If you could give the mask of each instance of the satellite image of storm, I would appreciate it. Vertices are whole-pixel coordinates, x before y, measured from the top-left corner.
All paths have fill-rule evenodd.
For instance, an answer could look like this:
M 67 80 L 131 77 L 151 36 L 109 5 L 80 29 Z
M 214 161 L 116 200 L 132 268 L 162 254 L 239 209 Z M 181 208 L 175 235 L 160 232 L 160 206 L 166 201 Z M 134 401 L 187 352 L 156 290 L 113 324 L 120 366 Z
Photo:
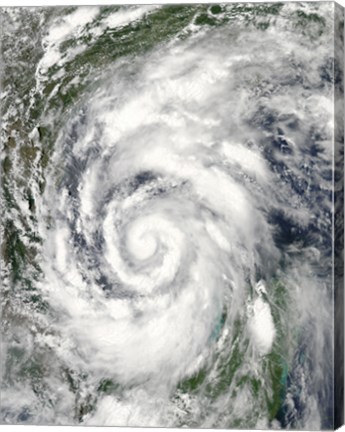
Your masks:
M 333 247 L 335 190 L 343 175 L 338 162 L 343 160 L 342 100 L 343 84 L 343 9 L 335 3 L 251 3 L 60 7 L 1 7 L 1 313 L 1 424 L 321 430 L 334 427 L 334 251 Z

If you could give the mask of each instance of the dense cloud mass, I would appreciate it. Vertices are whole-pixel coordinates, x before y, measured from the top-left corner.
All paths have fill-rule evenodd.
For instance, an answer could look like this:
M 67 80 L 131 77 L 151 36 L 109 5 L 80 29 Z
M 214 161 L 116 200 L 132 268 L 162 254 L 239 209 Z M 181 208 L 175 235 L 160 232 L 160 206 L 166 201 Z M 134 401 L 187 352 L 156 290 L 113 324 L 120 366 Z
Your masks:
M 165 7 L 82 8 L 51 10 L 5 10 L 8 35 L 15 34 L 27 45 L 22 25 L 38 25 L 40 47 L 34 63 L 27 105 L 9 99 L 4 131 L 23 148 L 24 125 L 15 131 L 11 121 L 23 111 L 31 148 L 35 148 L 22 189 L 14 179 L 27 161 L 20 151 L 10 153 L 11 167 L 3 184 L 16 202 L 8 213 L 16 229 L 33 233 L 39 238 L 31 257 L 24 252 L 18 278 L 9 251 L 5 256 L 4 280 L 8 288 L 4 311 L 5 320 L 2 417 L 4 423 L 214 427 L 327 429 L 332 423 L 332 284 L 331 269 L 334 102 L 333 88 L 336 65 L 333 37 L 334 4 L 290 4 Z M 21 244 L 28 250 L 32 239 L 28 236 Z M 33 201 L 26 203 L 28 186 Z

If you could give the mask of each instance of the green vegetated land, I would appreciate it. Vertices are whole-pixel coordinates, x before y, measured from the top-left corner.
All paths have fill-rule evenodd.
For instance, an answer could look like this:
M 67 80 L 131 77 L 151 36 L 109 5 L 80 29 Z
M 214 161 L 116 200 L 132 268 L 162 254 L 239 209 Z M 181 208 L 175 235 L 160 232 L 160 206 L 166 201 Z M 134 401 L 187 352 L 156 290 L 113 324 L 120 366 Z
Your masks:
M 241 19 L 245 26 L 252 25 L 261 30 L 266 30 L 283 9 L 283 2 L 273 4 L 251 4 L 176 6 L 165 6 L 148 14 L 145 18 L 119 28 L 107 29 L 99 37 L 94 38 L 87 32 L 78 38 L 72 38 L 63 42 L 60 47 L 61 52 L 82 43 L 87 47 L 71 61 L 63 65 L 64 72 L 61 78 L 54 77 L 61 67 L 53 65 L 48 71 L 42 94 L 35 92 L 36 82 L 35 72 L 39 61 L 43 54 L 41 40 L 50 23 L 56 16 L 71 13 L 76 8 L 42 8 L 38 10 L 19 8 L 15 14 L 17 23 L 13 28 L 11 15 L 6 10 L 2 10 L 2 19 L 5 24 L 2 41 L 2 48 L 4 67 L 2 78 L 2 89 L 8 96 L 4 98 L 1 109 L 3 114 L 9 114 L 2 134 L 3 156 L 2 163 L 2 194 L 6 208 L 20 211 L 11 191 L 16 190 L 21 198 L 27 201 L 33 221 L 35 217 L 35 205 L 30 183 L 38 182 L 42 194 L 44 190 L 44 171 L 48 165 L 54 142 L 66 115 L 83 96 L 95 75 L 104 70 L 120 57 L 140 55 L 161 45 L 175 38 L 187 38 L 191 32 L 188 26 L 191 22 L 200 27 L 208 27 L 237 24 Z M 25 246 L 19 240 L 22 234 L 13 224 L 6 229 L 3 244 L 3 252 L 6 264 L 11 267 L 14 280 L 19 278 L 20 267 L 26 267 Z M 320 33 L 325 26 L 325 19 L 316 13 L 308 14 L 301 10 L 294 13 L 295 17 L 290 17 L 296 25 L 307 29 L 309 25 L 317 25 Z M 96 27 L 103 18 L 118 9 L 118 7 L 103 7 L 95 20 L 88 27 Z M 29 136 L 35 126 L 39 133 L 38 143 Z M 79 84 L 70 84 L 77 75 Z M 53 111 L 48 123 L 44 118 Z M 58 84 L 59 88 L 55 95 L 51 94 Z M 35 236 L 31 231 L 28 235 Z
M 226 396 L 235 397 L 238 392 L 246 391 L 247 406 L 245 410 L 245 415 L 234 419 L 229 427 L 248 428 L 254 428 L 258 419 L 262 413 L 268 413 L 269 422 L 282 416 L 282 406 L 285 399 L 288 375 L 294 349 L 297 343 L 297 338 L 290 327 L 291 318 L 294 312 L 288 306 L 292 303 L 286 286 L 277 279 L 273 279 L 268 286 L 269 295 L 264 298 L 270 305 L 276 330 L 276 338 L 271 352 L 263 356 L 259 362 L 253 367 L 248 336 L 246 330 L 247 318 L 245 312 L 238 316 L 232 324 L 227 326 L 231 330 L 223 345 L 224 349 L 220 353 L 215 352 L 209 363 L 192 376 L 185 379 L 179 384 L 177 395 L 184 394 L 202 394 L 206 396 L 206 400 L 212 399 L 216 402 L 218 398 Z M 216 374 L 210 374 L 211 368 L 216 364 Z M 223 326 L 226 322 L 226 316 L 222 316 Z M 204 409 L 212 411 L 212 405 Z M 257 402 L 255 404 L 250 402 L 251 398 Z M 214 423 L 213 427 L 220 426 Z

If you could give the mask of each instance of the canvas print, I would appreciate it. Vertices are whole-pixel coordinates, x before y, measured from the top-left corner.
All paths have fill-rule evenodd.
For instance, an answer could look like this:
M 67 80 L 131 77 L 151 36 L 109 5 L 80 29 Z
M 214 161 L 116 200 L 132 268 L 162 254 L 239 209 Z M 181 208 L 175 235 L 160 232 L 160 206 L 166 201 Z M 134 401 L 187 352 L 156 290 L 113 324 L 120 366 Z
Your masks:
M 1 379 L 0 422 L 6 424 L 316 430 L 336 428 L 343 423 L 343 224 L 344 102 L 343 9 L 334 2 L 172 4 L 1 8 Z

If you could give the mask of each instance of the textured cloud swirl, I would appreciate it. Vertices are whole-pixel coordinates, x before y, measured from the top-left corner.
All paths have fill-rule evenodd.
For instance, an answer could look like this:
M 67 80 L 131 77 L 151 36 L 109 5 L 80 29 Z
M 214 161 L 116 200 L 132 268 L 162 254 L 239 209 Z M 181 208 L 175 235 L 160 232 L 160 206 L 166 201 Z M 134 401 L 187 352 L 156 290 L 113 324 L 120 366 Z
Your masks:
M 44 239 L 40 257 L 43 275 L 37 283 L 49 310 L 43 319 L 45 331 L 36 336 L 41 350 L 52 350 L 56 365 L 47 375 L 47 385 L 55 388 L 53 406 L 40 416 L 32 414 L 35 421 L 69 423 L 75 414 L 64 408 L 61 398 L 79 407 L 78 422 L 89 425 L 224 427 L 284 427 L 317 428 L 326 425 L 332 389 L 331 357 L 325 353 L 331 348 L 332 330 L 328 324 L 332 317 L 329 257 L 331 236 L 330 230 L 333 111 L 330 54 L 330 17 L 333 6 L 317 5 L 323 30 L 322 42 L 296 32 L 284 16 L 295 16 L 300 6 L 285 5 L 275 25 L 265 30 L 245 26 L 241 19 L 228 25 L 197 27 L 196 21 L 185 30 L 185 37 L 175 38 L 141 54 L 120 58 L 104 70 L 96 72 L 73 106 L 63 115 L 45 176 L 46 186 L 43 195 L 35 200 L 40 238 Z M 58 47 L 73 21 L 68 15 L 45 35 L 46 51 L 36 70 L 36 91 L 41 91 L 48 70 L 56 64 L 64 65 L 71 56 L 59 59 Z M 107 26 L 123 26 L 148 14 L 153 17 L 158 8 L 124 8 L 108 19 Z M 76 9 L 82 28 L 96 16 L 98 8 Z M 100 25 L 92 33 L 98 38 Z

